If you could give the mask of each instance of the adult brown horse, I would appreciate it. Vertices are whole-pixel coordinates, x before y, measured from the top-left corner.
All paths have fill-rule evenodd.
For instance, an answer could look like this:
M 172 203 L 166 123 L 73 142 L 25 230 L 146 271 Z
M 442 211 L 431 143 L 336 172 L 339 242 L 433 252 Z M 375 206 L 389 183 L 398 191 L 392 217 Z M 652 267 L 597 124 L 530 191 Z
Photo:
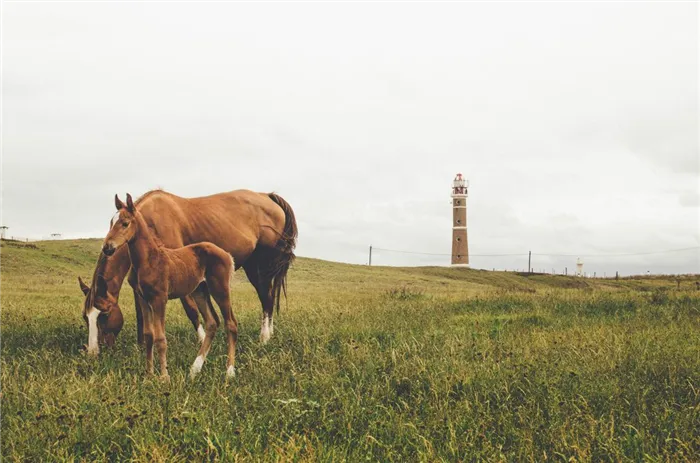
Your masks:
M 256 290 L 263 309 L 260 338 L 262 342 L 267 342 L 273 333 L 273 307 L 279 308 L 282 292 L 286 292 L 286 276 L 293 259 L 298 231 L 294 213 L 290 205 L 278 195 L 239 190 L 196 198 L 183 198 L 161 190 L 154 190 L 145 194 L 134 203 L 155 236 L 169 249 L 206 241 L 214 243 L 232 255 L 237 269 L 243 267 L 249 280 Z M 88 353 L 99 353 L 98 339 L 102 338 L 108 345 L 113 343 L 122 326 L 122 314 L 117 302 L 123 281 L 127 276 L 135 297 L 138 343 L 143 344 L 143 327 L 142 308 L 146 304 L 139 295 L 135 272 L 130 272 L 131 266 L 127 247 L 115 250 L 106 245 L 98 261 L 90 288 L 80 283 L 86 297 L 82 313 L 89 328 Z M 204 333 L 199 321 L 197 304 L 192 296 L 185 296 L 180 301 L 202 340 Z

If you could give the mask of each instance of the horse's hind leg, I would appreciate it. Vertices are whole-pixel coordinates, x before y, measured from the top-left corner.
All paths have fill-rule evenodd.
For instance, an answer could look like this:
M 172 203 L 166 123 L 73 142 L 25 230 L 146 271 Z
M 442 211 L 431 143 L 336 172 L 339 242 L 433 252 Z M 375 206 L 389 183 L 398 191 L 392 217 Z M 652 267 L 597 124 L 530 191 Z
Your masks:
M 205 336 L 199 349 L 198 354 L 190 370 L 190 377 L 193 378 L 200 372 L 210 348 L 219 323 L 218 318 L 212 308 L 207 289 L 205 284 L 200 284 L 198 290 L 191 294 L 195 301 L 204 320 L 205 328 Z
M 198 306 L 191 294 L 180 299 L 187 316 L 191 322 L 194 327 L 199 339 L 200 343 L 204 341 L 205 335 L 205 331 L 201 324 L 200 325 L 199 314 L 202 309 L 198 307 Z M 199 287 L 198 289 L 194 291 L 199 291 Z
M 272 284 L 272 277 L 265 275 L 258 262 L 250 260 L 243 265 L 249 280 L 256 290 L 263 309 L 263 313 L 261 325 L 260 340 L 263 344 L 268 342 L 274 331 L 273 324 L 273 318 L 274 298 Z

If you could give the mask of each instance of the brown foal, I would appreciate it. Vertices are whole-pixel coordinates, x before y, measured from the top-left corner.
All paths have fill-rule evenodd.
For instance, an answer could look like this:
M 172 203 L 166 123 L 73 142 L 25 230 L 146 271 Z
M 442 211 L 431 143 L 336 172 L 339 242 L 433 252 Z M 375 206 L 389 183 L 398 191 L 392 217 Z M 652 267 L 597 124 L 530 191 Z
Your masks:
M 148 373 L 153 373 L 153 346 L 158 348 L 161 378 L 169 379 L 167 368 L 167 342 L 165 332 L 165 312 L 167 301 L 192 295 L 195 299 L 205 322 L 205 336 L 189 375 L 193 377 L 199 373 L 209 350 L 219 322 L 209 296 L 213 297 L 221 311 L 227 332 L 228 350 L 228 360 L 227 377 L 233 377 L 237 336 L 237 322 L 232 312 L 229 293 L 230 281 L 234 274 L 234 262 L 230 254 L 212 243 L 204 242 L 175 249 L 168 249 L 161 245 L 151 232 L 144 218 L 134 205 L 131 197 L 128 193 L 125 205 L 115 194 L 115 205 L 119 214 L 104 242 L 103 253 L 108 256 L 127 243 L 133 272 L 137 281 L 137 290 L 147 306 L 143 307 L 144 340 L 146 345 L 146 365 Z

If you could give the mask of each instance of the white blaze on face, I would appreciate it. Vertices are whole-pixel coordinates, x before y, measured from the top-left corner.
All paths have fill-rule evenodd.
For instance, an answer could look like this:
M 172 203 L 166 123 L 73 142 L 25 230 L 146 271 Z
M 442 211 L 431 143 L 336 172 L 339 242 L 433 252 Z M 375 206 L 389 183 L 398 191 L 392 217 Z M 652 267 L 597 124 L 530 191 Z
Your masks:
M 201 371 L 204 361 L 204 356 L 200 355 L 198 356 L 197 356 L 192 366 L 191 367 L 190 373 L 190 377 L 193 378 Z
M 97 318 L 101 314 L 95 307 L 91 307 L 87 313 L 89 334 L 88 335 L 88 354 L 95 355 L 99 354 Z
M 205 337 L 205 331 L 201 324 L 200 324 L 197 330 L 198 337 L 201 344 L 204 341 Z
M 110 220 L 110 229 L 112 228 L 114 223 L 118 220 L 119 216 L 119 211 L 117 211 L 112 217 Z
M 265 315 L 263 315 L 260 337 L 261 342 L 264 344 L 268 342 L 271 336 L 270 325 L 270 318 L 269 318 Z

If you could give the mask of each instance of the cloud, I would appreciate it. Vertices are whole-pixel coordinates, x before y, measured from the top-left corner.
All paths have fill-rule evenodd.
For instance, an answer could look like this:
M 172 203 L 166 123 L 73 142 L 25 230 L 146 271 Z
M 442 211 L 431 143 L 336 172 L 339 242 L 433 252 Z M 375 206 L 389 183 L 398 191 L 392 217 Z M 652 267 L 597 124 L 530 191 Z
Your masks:
M 679 197 L 679 204 L 685 207 L 698 208 L 700 205 L 700 192 L 696 191 L 690 191 L 682 193 Z
M 580 254 L 616 253 L 688 247 L 698 242 L 698 136 L 697 5 L 691 3 L 499 4 L 469 3 L 427 4 L 257 4 L 13 3 L 4 6 L 3 57 L 3 222 L 17 234 L 40 237 L 59 231 L 65 236 L 99 236 L 111 215 L 114 192 L 140 194 L 159 185 L 181 196 L 197 196 L 240 188 L 278 192 L 293 205 L 299 220 L 301 255 L 365 264 L 369 246 L 431 254 L 449 254 L 451 242 L 449 185 L 456 171 L 470 178 L 469 237 L 475 267 L 524 268 L 526 252 Z M 696 254 L 686 253 L 594 261 L 600 271 L 700 271 Z M 393 265 L 448 264 L 448 256 L 377 252 L 375 262 Z M 542 264 L 572 268 L 571 258 L 542 257 Z M 502 253 L 516 257 L 476 257 Z

